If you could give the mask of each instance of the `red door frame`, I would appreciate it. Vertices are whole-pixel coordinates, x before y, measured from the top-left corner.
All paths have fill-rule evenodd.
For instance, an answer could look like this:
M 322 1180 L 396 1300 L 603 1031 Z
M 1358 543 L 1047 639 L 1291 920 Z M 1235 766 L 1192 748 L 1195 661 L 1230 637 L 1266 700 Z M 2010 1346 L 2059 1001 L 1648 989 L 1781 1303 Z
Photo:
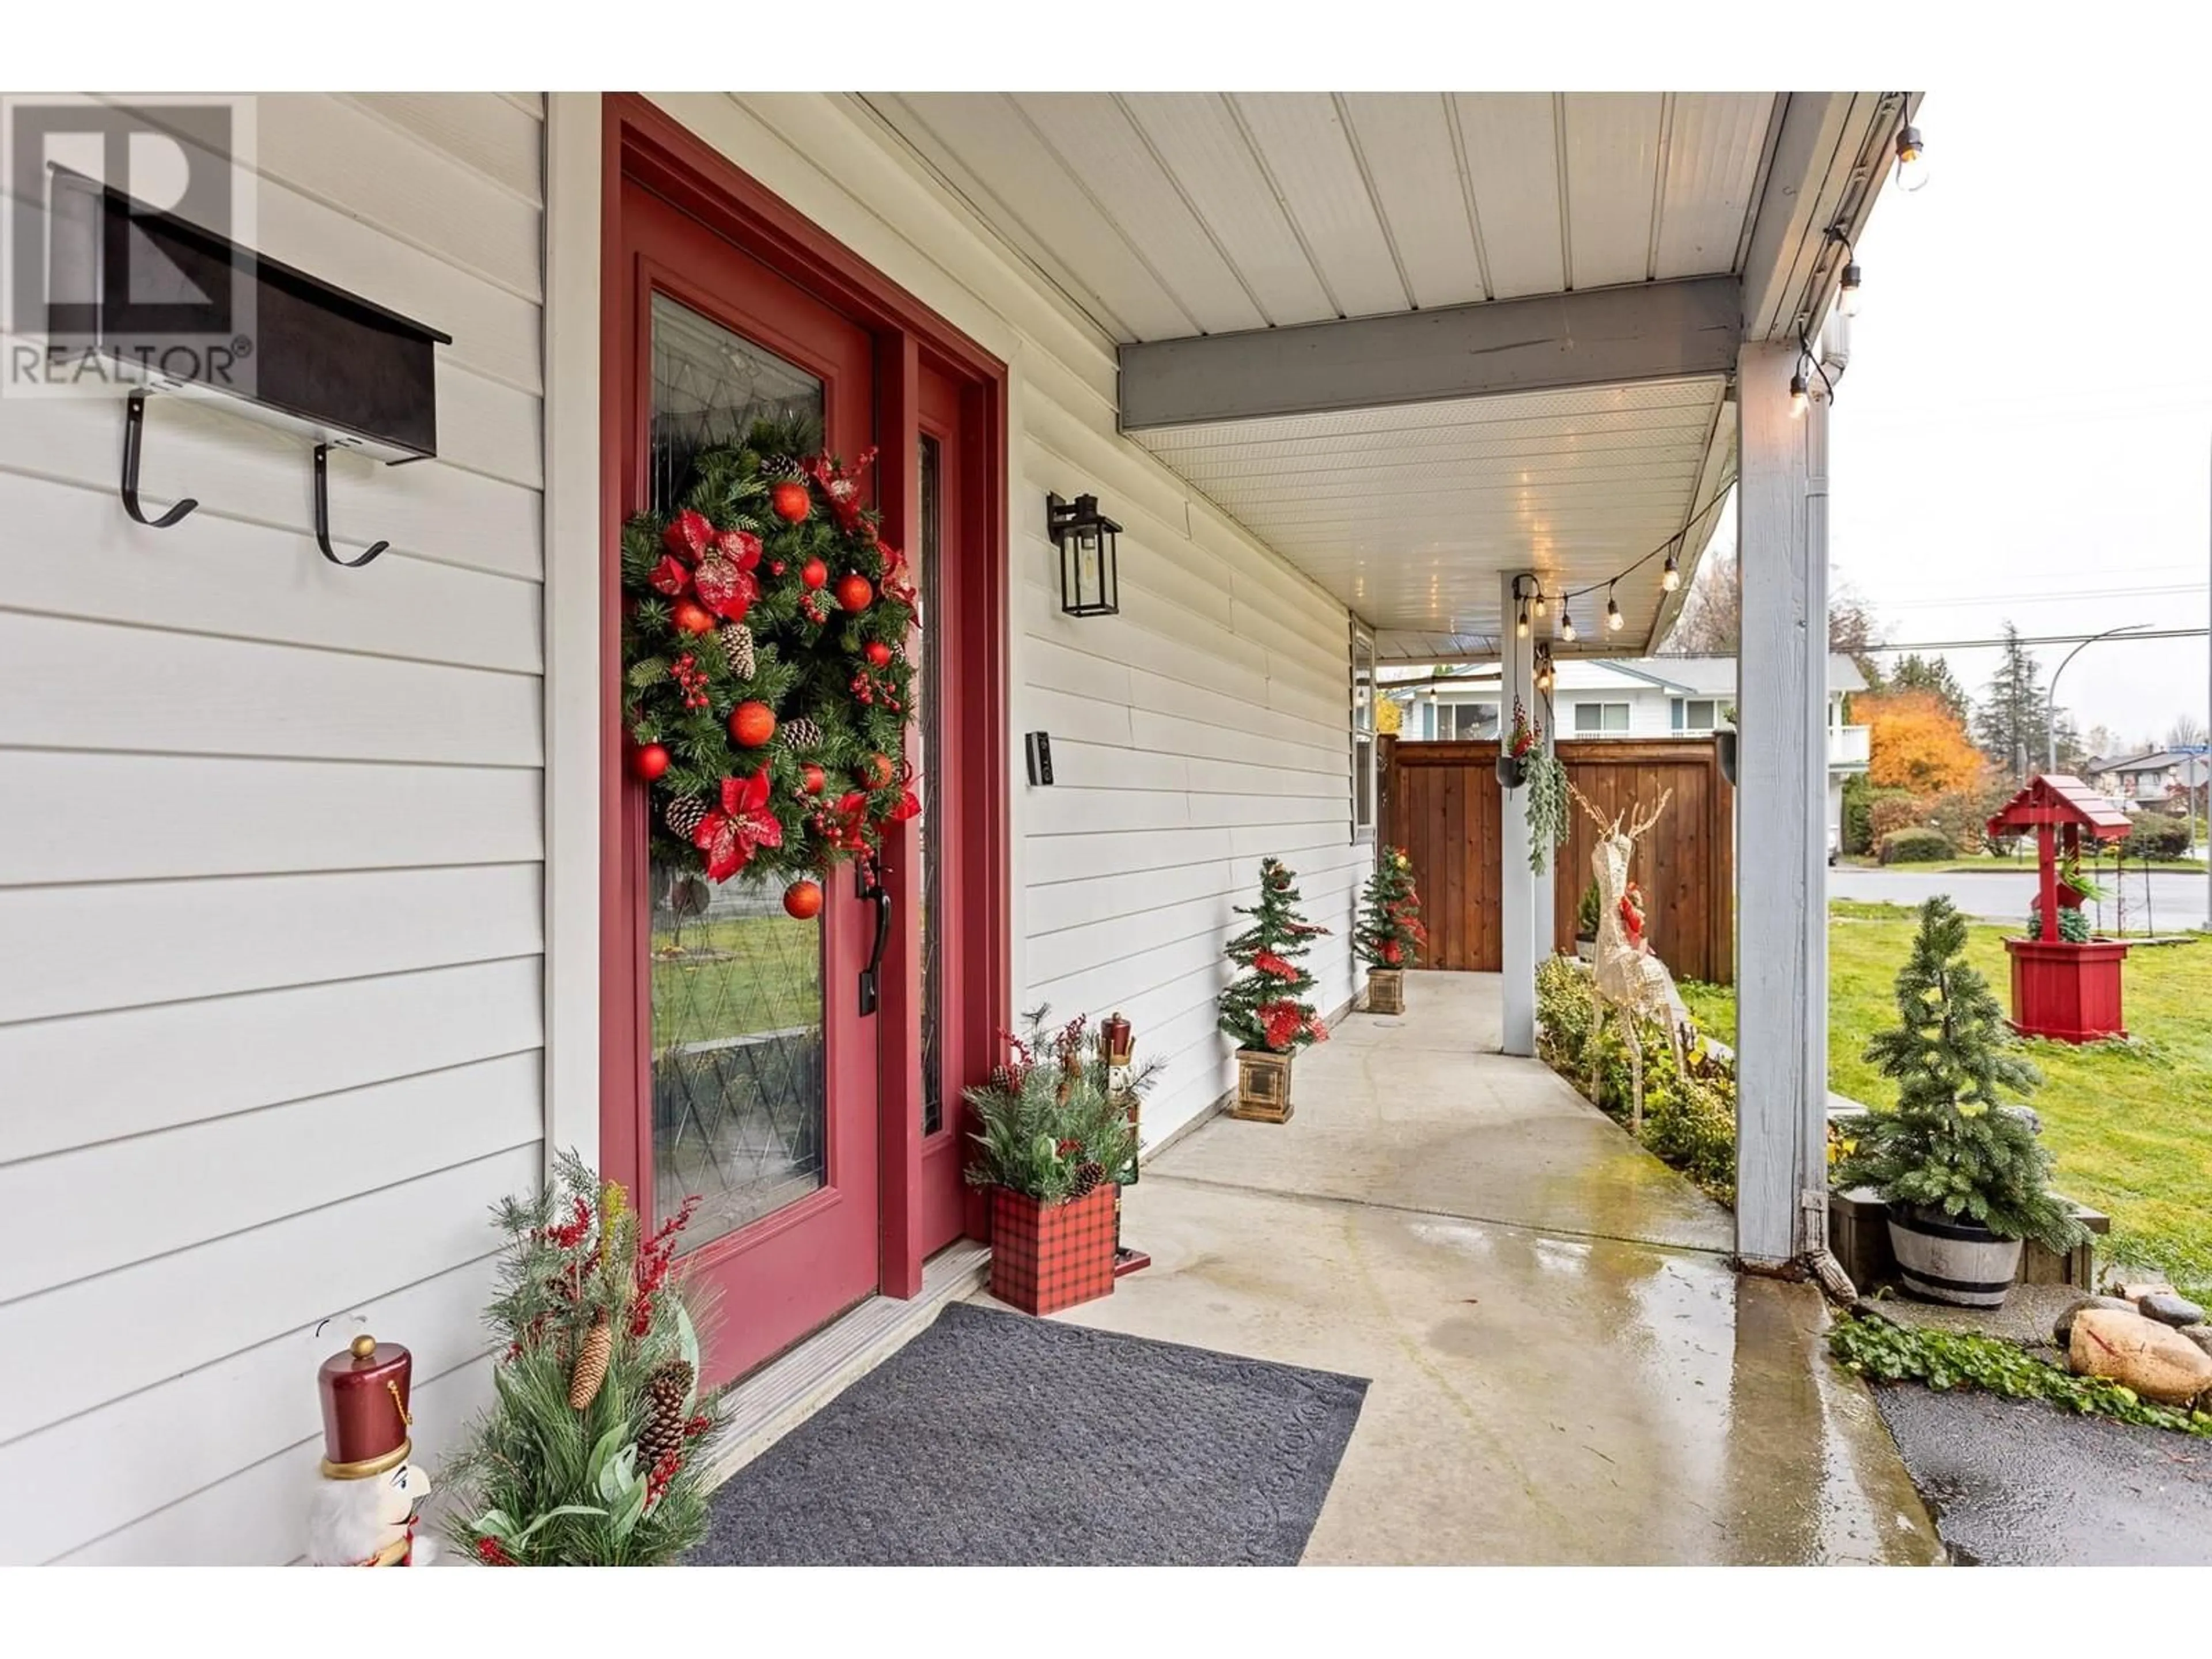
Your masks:
M 941 574 L 939 799 L 949 805 L 939 843 L 939 915 L 944 940 L 939 1051 L 947 1127 L 925 1155 L 920 1086 L 920 881 L 903 825 L 886 846 L 884 863 L 896 907 L 877 1038 L 884 1061 L 880 1098 L 881 1292 L 902 1298 L 919 1293 L 926 1256 L 950 1240 L 939 1185 L 957 1181 L 960 1156 L 935 1150 L 965 1139 L 959 1089 L 987 1073 L 1012 990 L 1009 787 L 1006 729 L 1007 598 L 1006 367 L 641 95 L 605 97 L 602 193 L 602 726 L 601 1042 L 602 1127 L 609 1176 L 633 1182 L 638 1171 L 617 1167 L 636 1131 L 629 1121 L 641 1045 L 637 889 L 620 856 L 635 799 L 626 789 L 620 698 L 622 448 L 632 369 L 623 298 L 622 194 L 628 176 L 868 331 L 875 343 L 879 501 L 885 539 L 903 549 L 920 545 L 919 412 L 924 367 L 959 386 L 962 523 L 946 527 L 942 545 L 964 550 Z M 965 1231 L 980 1235 L 978 1208 L 962 1205 Z

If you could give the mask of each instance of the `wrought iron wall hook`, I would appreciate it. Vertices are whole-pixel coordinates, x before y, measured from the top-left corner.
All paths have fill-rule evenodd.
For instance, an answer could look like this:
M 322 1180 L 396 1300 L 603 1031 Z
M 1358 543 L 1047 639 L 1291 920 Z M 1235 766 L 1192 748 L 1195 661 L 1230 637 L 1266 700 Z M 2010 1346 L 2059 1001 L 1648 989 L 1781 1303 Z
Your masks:
M 389 547 L 388 541 L 377 540 L 359 556 L 349 560 L 340 557 L 332 546 L 330 536 L 327 471 L 327 456 L 331 446 L 319 442 L 313 451 L 313 477 L 315 531 L 318 544 L 324 556 L 332 563 L 349 568 L 360 568 L 377 557 Z
M 142 387 L 131 392 L 127 399 L 125 443 L 120 493 L 123 504 L 131 519 L 141 525 L 156 528 L 172 527 L 194 511 L 198 504 L 196 498 L 181 498 L 167 512 L 157 518 L 149 518 L 139 502 L 139 477 L 145 403 L 149 393 Z

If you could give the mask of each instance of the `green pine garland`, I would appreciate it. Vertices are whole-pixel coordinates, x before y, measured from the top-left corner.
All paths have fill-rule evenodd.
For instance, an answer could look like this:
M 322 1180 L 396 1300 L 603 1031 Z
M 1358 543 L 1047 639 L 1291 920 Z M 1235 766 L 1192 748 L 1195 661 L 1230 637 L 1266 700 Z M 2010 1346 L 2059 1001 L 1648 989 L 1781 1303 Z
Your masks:
M 1284 1054 L 1327 1038 L 1327 1030 L 1307 997 L 1317 982 L 1303 963 L 1314 939 L 1329 930 L 1305 922 L 1295 908 L 1300 901 L 1292 871 L 1272 856 L 1261 861 L 1260 903 L 1252 907 L 1235 907 L 1237 913 L 1254 918 L 1254 925 L 1228 942 L 1224 952 L 1241 971 L 1218 998 L 1219 1028 L 1243 1048 Z
M 1968 925 L 1948 899 L 1938 896 L 1924 903 L 1909 959 L 1896 976 L 1894 992 L 1900 1024 L 1869 1040 L 1865 1056 L 1899 1085 L 1898 1105 L 1869 1112 L 1832 1178 L 1838 1188 L 1873 1186 L 1887 1202 L 1978 1224 L 2003 1237 L 2033 1239 L 2063 1255 L 2087 1236 L 2068 1206 L 2048 1190 L 2052 1159 L 2021 1115 L 2000 1109 L 2005 1091 L 2025 1097 L 2040 1085 L 2040 1074 L 2018 1054 L 2001 1005 L 1981 974 L 1965 961 Z
M 903 557 L 880 540 L 878 514 L 860 506 L 856 481 L 873 452 L 848 470 L 818 451 L 818 434 L 804 421 L 758 423 L 743 443 L 711 446 L 690 457 L 676 512 L 635 517 L 623 532 L 624 691 L 634 757 L 665 749 L 667 768 L 651 784 L 650 830 L 654 858 L 682 870 L 709 871 L 714 823 L 687 835 L 670 828 L 668 807 L 681 801 L 725 817 L 726 793 L 766 772 L 765 811 L 777 836 L 748 836 L 738 863 L 766 875 L 818 875 L 837 861 L 878 847 L 883 826 L 918 810 L 903 764 L 915 670 L 907 654 L 917 614 Z M 756 748 L 739 744 L 728 724 L 741 703 L 770 708 L 785 738 Z M 752 671 L 741 674 L 719 632 L 729 622 L 751 630 Z M 789 483 L 805 491 L 806 515 L 793 524 L 772 509 L 773 491 Z M 840 583 L 855 575 L 868 583 L 866 606 L 851 612 L 839 604 Z M 818 727 L 819 738 L 802 749 L 787 739 L 799 720 Z M 732 566 L 755 590 L 748 598 L 727 594 Z M 821 566 L 818 588 L 805 580 L 811 562 Z M 721 583 L 702 582 L 711 561 Z M 679 628 L 678 616 L 712 627 Z

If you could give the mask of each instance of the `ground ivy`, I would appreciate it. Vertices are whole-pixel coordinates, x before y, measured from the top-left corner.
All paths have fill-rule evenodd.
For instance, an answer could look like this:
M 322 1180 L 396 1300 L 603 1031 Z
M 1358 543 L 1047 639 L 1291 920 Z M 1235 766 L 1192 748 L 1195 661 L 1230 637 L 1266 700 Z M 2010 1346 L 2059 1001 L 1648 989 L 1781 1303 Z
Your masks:
M 1879 1382 L 1919 1381 L 1934 1389 L 1978 1388 L 2008 1397 L 2041 1399 L 2084 1414 L 2102 1415 L 2139 1425 L 2212 1437 L 2212 1413 L 2147 1402 L 2131 1390 L 2108 1379 L 2079 1376 L 2037 1358 L 2013 1342 L 1972 1334 L 1910 1329 L 1876 1317 L 1840 1318 L 1829 1334 L 1830 1349 L 1838 1363 L 1856 1375 Z

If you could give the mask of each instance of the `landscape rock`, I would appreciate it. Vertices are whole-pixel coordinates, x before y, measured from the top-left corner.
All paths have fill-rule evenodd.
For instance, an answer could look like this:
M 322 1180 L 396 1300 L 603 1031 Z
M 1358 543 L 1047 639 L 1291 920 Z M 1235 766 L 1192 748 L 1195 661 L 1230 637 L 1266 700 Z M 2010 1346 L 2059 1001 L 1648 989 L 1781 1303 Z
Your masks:
M 2072 1325 L 2069 1352 L 2069 1365 L 2078 1374 L 2107 1378 L 2130 1389 L 2143 1399 L 2172 1405 L 2185 1405 L 2212 1387 L 2212 1354 L 2173 1328 L 2131 1311 L 2091 1307 L 2078 1313 Z
M 2002 1105 L 1999 1109 L 2007 1114 L 2019 1118 L 2025 1121 L 2033 1134 L 2040 1135 L 2043 1125 L 2039 1114 L 2028 1105 L 2019 1103 Z
M 2212 1323 L 2194 1325 L 2182 1329 L 2179 1334 L 2209 1354 L 2212 1354 Z
M 2160 1291 L 2141 1296 L 2136 1308 L 2144 1316 L 2171 1327 L 2191 1327 L 2205 1324 L 2206 1316 L 2203 1308 L 2171 1291 Z
M 2058 1346 L 2064 1348 L 2069 1345 L 2072 1328 L 2076 1316 L 2085 1310 L 2095 1309 L 2113 1311 L 2136 1312 L 2136 1304 L 2112 1296 L 2097 1295 L 2076 1300 L 2064 1309 L 2054 1323 L 2053 1336 Z

